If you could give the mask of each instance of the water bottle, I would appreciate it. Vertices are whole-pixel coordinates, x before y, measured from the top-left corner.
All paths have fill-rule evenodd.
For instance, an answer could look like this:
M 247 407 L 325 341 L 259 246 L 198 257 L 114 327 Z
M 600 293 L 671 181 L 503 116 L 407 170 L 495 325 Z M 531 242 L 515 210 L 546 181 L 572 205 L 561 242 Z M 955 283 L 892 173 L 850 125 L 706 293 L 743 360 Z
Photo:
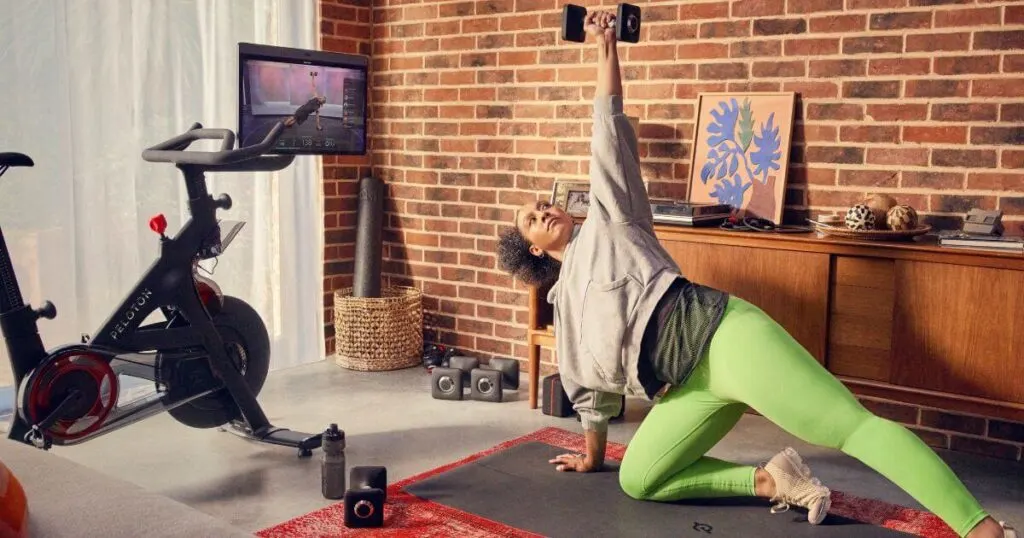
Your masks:
M 346 489 L 346 467 L 344 450 L 345 446 L 344 432 L 340 430 L 337 425 L 332 423 L 322 436 L 322 495 L 328 499 L 343 499 Z

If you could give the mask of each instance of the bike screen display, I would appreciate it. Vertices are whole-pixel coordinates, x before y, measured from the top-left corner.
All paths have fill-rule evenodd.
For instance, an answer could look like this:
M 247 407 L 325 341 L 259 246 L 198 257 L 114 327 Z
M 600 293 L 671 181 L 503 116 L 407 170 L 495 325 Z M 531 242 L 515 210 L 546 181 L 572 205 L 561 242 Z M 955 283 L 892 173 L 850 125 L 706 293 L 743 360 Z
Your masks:
M 240 127 L 239 146 L 243 147 L 260 143 L 278 121 L 295 122 L 280 137 L 275 148 L 275 153 L 363 155 L 366 151 L 366 73 L 365 69 L 317 65 L 260 59 L 241 59 Z

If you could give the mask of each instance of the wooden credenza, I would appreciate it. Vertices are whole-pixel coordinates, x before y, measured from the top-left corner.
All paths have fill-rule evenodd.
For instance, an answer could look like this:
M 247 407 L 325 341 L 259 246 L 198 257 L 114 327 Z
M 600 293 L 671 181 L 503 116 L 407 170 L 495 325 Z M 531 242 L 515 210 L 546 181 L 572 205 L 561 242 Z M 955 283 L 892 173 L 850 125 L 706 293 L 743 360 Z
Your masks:
M 933 241 L 893 242 L 858 241 L 820 237 L 817 233 L 781 234 L 670 226 L 655 226 L 659 239 L 690 280 L 738 295 L 764 309 L 856 394 L 954 411 L 1024 422 L 1024 254 L 938 247 Z M 528 335 L 531 409 L 537 407 L 540 347 L 554 347 L 555 336 L 551 328 L 551 306 L 546 303 L 546 288 L 531 290 Z

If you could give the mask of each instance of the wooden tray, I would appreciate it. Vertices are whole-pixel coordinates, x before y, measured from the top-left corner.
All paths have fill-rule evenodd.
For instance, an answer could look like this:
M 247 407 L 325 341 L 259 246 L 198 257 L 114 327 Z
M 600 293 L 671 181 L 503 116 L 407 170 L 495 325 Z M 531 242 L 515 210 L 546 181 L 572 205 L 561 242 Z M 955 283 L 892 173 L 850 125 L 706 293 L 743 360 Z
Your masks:
M 911 230 L 853 230 L 844 226 L 833 226 L 817 222 L 812 220 L 808 220 L 818 231 L 826 235 L 843 238 L 862 240 L 885 241 L 890 241 L 907 240 L 927 233 L 933 228 L 928 225 L 922 225 L 915 229 Z

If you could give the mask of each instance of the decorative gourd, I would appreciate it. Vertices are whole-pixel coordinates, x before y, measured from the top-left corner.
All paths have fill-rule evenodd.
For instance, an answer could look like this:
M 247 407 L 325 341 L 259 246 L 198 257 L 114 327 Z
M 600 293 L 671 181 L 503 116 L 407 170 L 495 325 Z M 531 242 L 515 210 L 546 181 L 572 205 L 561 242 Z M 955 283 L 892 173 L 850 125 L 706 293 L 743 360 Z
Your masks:
M 857 204 L 850 208 L 846 213 L 845 220 L 847 227 L 853 230 L 870 230 L 875 229 L 876 221 L 874 212 L 865 204 Z
M 874 214 L 875 220 L 875 229 L 882 229 L 886 227 L 888 211 L 898 203 L 896 199 L 890 195 L 886 194 L 870 194 L 864 198 L 863 204 L 868 206 Z
M 913 230 L 917 228 L 919 220 L 915 209 L 908 205 L 903 204 L 895 206 L 888 210 L 886 220 L 889 229 L 894 230 Z

